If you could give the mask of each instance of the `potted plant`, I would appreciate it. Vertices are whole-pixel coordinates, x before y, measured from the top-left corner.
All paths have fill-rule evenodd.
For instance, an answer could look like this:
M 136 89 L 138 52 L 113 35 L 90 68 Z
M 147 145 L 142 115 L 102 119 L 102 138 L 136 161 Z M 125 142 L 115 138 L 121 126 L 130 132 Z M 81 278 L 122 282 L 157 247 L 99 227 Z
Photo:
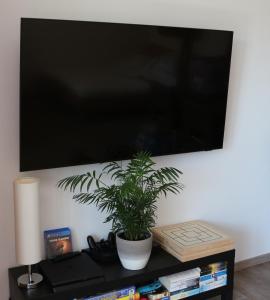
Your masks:
M 156 216 L 157 200 L 162 194 L 166 197 L 169 192 L 176 194 L 182 190 L 183 186 L 178 180 L 182 172 L 175 168 L 171 167 L 166 167 L 158 169 L 154 169 L 155 163 L 150 157 L 150 153 L 140 152 L 134 156 L 124 168 L 119 162 L 111 162 L 107 164 L 99 175 L 95 171 L 69 177 L 63 179 L 58 182 L 58 188 L 67 189 L 74 193 L 73 199 L 78 202 L 84 204 L 95 204 L 100 211 L 106 211 L 108 215 L 104 222 L 112 222 L 112 229 L 116 234 L 116 239 L 117 249 L 121 263 L 126 269 L 137 270 L 145 267 L 151 254 L 152 244 L 152 239 L 151 228 L 155 226 Z M 104 177 L 110 175 L 113 183 L 107 184 Z

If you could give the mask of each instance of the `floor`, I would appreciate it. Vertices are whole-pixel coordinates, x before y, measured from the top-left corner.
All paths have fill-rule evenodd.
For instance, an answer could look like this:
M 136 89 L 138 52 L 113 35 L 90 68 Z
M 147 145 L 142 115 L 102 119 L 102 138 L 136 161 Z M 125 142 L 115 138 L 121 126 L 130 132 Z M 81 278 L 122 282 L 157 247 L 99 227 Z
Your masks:
M 234 294 L 234 300 L 270 300 L 270 262 L 268 262 L 263 264 L 252 267 L 235 273 Z M 213 298 L 210 300 L 217 300 L 220 298 Z
M 235 281 L 234 300 L 265 300 L 270 299 L 270 262 L 269 262 L 249 268 L 236 273 L 235 276 Z

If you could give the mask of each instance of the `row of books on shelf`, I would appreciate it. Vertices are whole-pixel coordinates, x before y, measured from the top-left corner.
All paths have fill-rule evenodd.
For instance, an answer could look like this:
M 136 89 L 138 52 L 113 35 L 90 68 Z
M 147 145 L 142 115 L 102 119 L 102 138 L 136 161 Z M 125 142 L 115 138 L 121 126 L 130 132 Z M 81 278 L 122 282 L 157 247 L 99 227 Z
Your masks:
M 218 263 L 210 264 L 203 268 L 197 268 L 189 270 L 158 278 L 156 281 L 138 287 L 132 286 L 119 290 L 95 296 L 81 298 L 76 300 L 175 300 L 182 299 L 226 285 L 227 283 L 227 262 L 220 262 Z

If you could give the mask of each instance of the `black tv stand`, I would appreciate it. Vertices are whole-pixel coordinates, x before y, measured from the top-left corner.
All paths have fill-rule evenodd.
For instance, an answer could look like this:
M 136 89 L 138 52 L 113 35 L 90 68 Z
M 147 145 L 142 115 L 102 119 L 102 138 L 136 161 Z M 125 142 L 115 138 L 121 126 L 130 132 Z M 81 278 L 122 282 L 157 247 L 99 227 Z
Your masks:
M 126 270 L 121 266 L 119 262 L 102 264 L 101 265 L 104 275 L 104 279 L 93 279 L 92 281 L 82 282 L 75 284 L 66 286 L 54 292 L 46 280 L 37 289 L 29 290 L 22 289 L 17 286 L 17 278 L 26 271 L 26 267 L 17 267 L 9 269 L 9 276 L 10 294 L 11 300 L 72 300 L 76 298 L 84 297 L 125 287 L 131 285 L 137 285 L 152 280 L 157 279 L 158 277 L 202 266 L 221 261 L 227 261 L 228 265 L 228 272 L 227 285 L 210 291 L 186 298 L 190 300 L 201 299 L 207 299 L 221 294 L 221 300 L 233 300 L 233 294 L 234 262 L 235 254 L 235 250 L 228 251 L 198 259 L 183 263 L 159 247 L 155 247 L 153 251 L 147 267 L 142 270 L 136 271 L 132 271 Z

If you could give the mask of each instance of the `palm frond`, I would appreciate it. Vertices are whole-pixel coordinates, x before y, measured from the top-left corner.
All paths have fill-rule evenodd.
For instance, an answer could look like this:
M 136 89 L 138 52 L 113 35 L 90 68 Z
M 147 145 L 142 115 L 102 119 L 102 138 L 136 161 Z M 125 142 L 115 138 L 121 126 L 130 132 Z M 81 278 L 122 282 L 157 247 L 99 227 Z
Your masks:
M 94 171 L 79 175 L 75 175 L 59 180 L 57 186 L 64 190 L 68 190 L 74 194 L 73 199 L 77 202 L 83 204 L 94 204 L 102 212 L 106 212 L 107 216 L 104 222 L 112 222 L 112 228 L 115 232 L 122 231 L 127 239 L 134 240 L 144 238 L 146 233 L 155 225 L 157 205 L 157 200 L 162 194 L 166 197 L 168 193 L 177 194 L 183 189 L 183 184 L 178 181 L 183 172 L 173 167 L 165 167 L 158 169 L 155 168 L 155 163 L 151 158 L 150 154 L 146 152 L 138 152 L 124 169 L 118 162 L 112 162 L 107 164 L 99 175 Z M 108 186 L 102 179 L 104 175 L 109 175 L 115 183 Z

